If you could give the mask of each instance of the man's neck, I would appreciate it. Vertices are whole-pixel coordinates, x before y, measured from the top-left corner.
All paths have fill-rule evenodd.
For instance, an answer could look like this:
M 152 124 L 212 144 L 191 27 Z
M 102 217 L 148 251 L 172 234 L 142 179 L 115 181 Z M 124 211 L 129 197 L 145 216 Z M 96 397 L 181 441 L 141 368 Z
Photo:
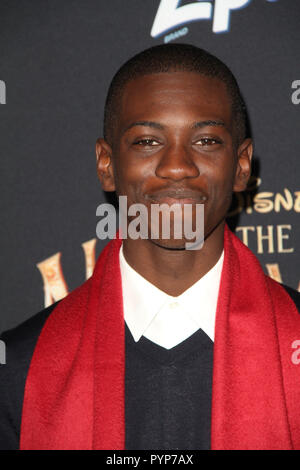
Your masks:
M 150 282 L 161 290 L 172 296 L 178 296 L 200 279 L 216 264 L 222 254 L 224 242 L 224 229 L 225 223 L 222 223 L 206 238 L 203 247 L 199 250 L 177 250 L 164 248 L 154 243 L 150 240 L 137 240 L 125 239 L 123 243 L 123 251 L 125 259 L 133 269 Z

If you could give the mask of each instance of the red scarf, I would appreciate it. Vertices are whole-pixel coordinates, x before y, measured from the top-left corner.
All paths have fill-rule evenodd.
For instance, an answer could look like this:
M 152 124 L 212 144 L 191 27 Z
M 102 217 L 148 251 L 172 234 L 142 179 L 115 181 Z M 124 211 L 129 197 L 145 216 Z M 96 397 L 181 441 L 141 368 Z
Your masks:
M 26 382 L 22 417 L 20 449 L 96 449 L 117 450 L 125 448 L 124 391 L 125 351 L 121 280 L 119 264 L 119 252 L 121 240 L 115 239 L 108 244 L 98 259 L 93 276 L 59 303 L 45 323 L 35 349 Z M 283 288 L 264 274 L 256 258 L 244 244 L 226 227 L 224 241 L 225 254 L 217 309 L 214 352 L 211 439 L 211 449 L 300 449 L 300 365 L 293 364 L 291 358 L 293 351 L 291 344 L 300 337 L 300 316 L 294 304 Z

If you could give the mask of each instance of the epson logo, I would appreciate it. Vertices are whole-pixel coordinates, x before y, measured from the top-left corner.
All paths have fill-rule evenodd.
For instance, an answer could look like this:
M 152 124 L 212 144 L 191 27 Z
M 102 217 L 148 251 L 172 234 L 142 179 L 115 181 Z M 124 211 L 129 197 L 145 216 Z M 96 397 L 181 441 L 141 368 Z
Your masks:
M 212 31 L 215 33 L 220 33 L 227 32 L 230 27 L 230 20 L 231 12 L 246 7 L 252 0 L 220 0 L 208 1 L 198 0 L 185 5 L 180 6 L 181 0 L 161 0 L 154 21 L 151 32 L 151 36 L 155 38 L 175 27 L 194 21 L 212 19 Z M 269 2 L 274 2 L 278 0 L 265 0 Z

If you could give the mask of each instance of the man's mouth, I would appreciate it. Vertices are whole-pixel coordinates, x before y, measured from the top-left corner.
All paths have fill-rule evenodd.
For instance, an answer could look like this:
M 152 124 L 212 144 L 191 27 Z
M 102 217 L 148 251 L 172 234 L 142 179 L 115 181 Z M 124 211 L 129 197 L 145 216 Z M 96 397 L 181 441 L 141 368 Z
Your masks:
M 175 204 L 183 205 L 186 204 L 204 204 L 208 199 L 207 195 L 203 192 L 181 188 L 177 189 L 166 189 L 158 191 L 145 195 L 145 199 L 151 202 L 151 203 L 172 205 Z

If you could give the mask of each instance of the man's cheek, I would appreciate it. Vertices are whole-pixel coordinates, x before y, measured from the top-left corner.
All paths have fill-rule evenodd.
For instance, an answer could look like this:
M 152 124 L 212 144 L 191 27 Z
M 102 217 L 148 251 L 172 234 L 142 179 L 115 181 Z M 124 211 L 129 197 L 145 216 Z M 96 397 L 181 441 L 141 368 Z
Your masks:
M 209 194 L 209 198 L 208 202 L 205 206 L 204 210 L 205 220 L 212 219 L 215 221 L 217 221 L 225 216 L 229 209 L 231 204 L 231 200 L 232 196 L 230 188 L 228 185 L 224 185 L 224 181 L 218 186 L 214 187 Z

